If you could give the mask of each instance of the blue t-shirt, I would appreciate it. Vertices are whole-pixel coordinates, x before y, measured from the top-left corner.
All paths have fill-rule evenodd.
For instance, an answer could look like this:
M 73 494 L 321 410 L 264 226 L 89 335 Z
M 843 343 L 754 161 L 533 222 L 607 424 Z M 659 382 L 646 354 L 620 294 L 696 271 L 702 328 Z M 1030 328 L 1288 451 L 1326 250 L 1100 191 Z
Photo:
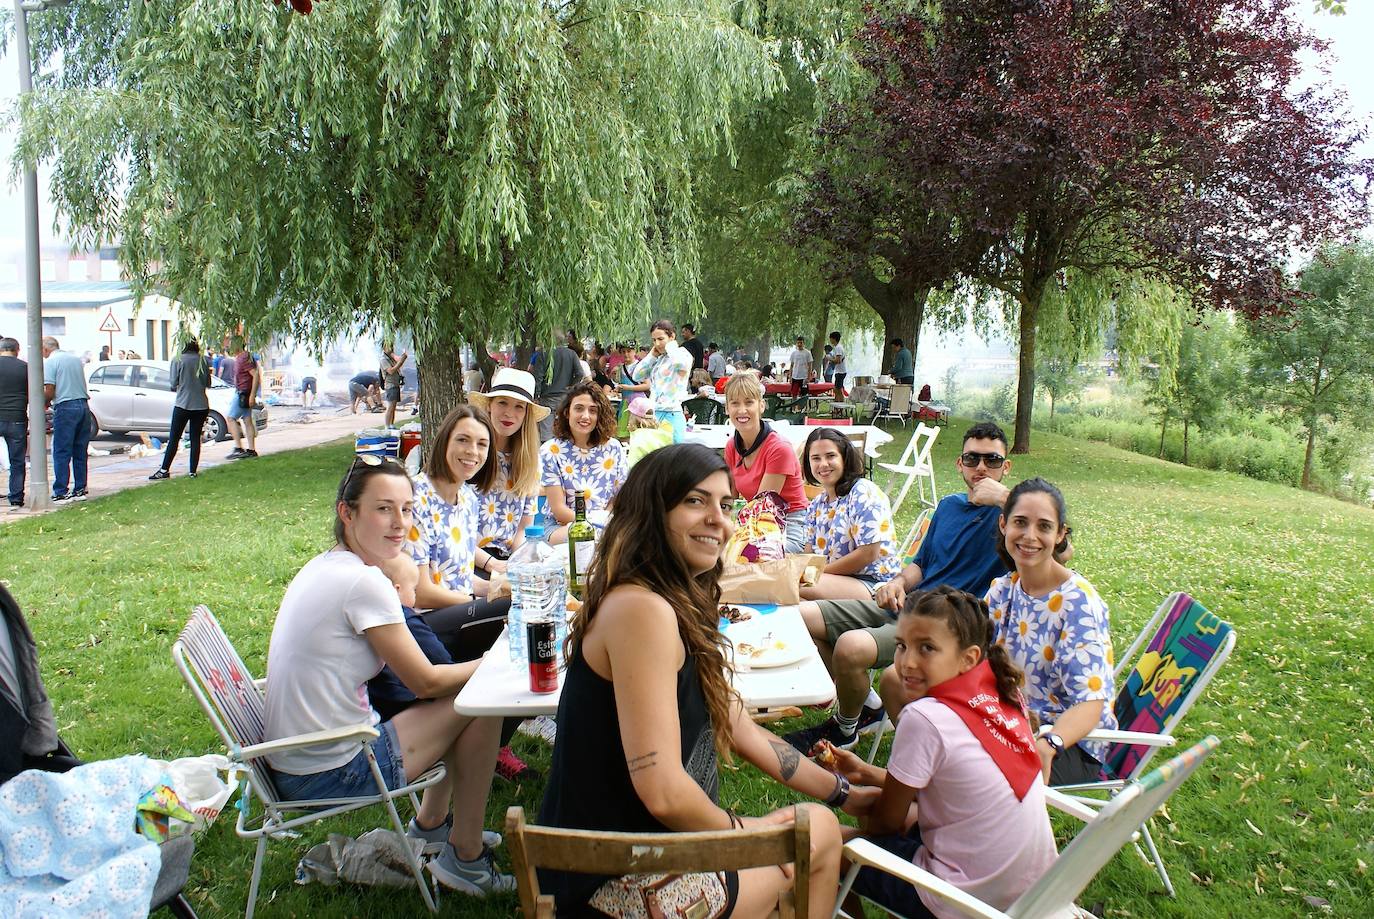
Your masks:
M 454 663 L 451 656 L 433 630 L 415 610 L 402 606 L 406 624 L 420 649 L 432 664 L 441 665 Z M 374 703 L 378 700 L 395 703 L 407 703 L 416 701 L 417 697 L 404 684 L 389 666 L 385 666 L 375 677 L 368 681 L 367 688 L 370 700 Z
M 43 360 L 44 384 L 54 385 L 55 391 L 53 401 L 54 406 L 68 401 L 89 399 L 86 385 L 84 367 L 77 355 L 58 349 Z
M 945 584 L 983 598 L 994 579 L 1009 572 L 997 551 L 999 507 L 970 504 L 966 494 L 947 495 L 939 502 L 929 528 L 914 560 L 921 570 L 923 577 L 918 589 L 928 589 Z

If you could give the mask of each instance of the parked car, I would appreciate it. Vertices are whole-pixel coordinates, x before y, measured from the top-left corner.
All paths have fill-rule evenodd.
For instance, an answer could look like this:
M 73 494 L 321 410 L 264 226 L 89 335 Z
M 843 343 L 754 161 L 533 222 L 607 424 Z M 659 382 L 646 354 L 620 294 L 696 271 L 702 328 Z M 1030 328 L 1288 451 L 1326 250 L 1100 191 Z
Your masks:
M 92 435 L 101 430 L 113 433 L 148 432 L 168 436 L 175 395 L 172 389 L 169 365 L 165 362 L 138 360 L 93 363 L 88 366 L 89 407 L 94 419 Z M 233 387 L 219 378 L 212 378 L 207 393 L 210 409 L 202 434 L 203 441 L 223 441 L 230 436 L 226 418 L 238 395 Z M 260 431 L 267 426 L 268 412 L 263 408 L 253 411 L 254 426 Z

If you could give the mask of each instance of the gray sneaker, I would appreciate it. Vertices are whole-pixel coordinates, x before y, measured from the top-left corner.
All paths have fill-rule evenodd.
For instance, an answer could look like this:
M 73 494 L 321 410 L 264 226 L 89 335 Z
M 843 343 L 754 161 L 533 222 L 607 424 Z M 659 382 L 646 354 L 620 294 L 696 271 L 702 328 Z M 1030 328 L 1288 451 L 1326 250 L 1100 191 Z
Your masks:
M 499 873 L 496 869 L 494 855 L 490 849 L 485 847 L 478 858 L 469 862 L 458 859 L 452 845 L 446 845 L 439 857 L 429 862 L 428 868 L 437 881 L 454 890 L 479 897 L 516 891 L 516 882 L 513 876 Z
M 452 826 L 452 816 L 450 815 L 439 825 L 430 829 L 421 828 L 416 818 L 412 818 L 405 833 L 408 837 L 422 840 L 425 844 L 421 854 L 428 856 L 437 855 L 446 845 Z M 482 836 L 483 845 L 488 848 L 498 848 L 504 840 L 500 833 L 489 830 L 484 830 Z

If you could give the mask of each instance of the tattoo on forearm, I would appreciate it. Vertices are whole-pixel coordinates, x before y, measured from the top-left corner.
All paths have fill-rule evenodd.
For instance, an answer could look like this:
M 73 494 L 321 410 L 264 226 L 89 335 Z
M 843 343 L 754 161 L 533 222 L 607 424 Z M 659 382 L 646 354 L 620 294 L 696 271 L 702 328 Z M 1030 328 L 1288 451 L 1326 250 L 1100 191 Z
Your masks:
M 655 750 L 645 754 L 627 759 L 627 766 L 630 774 L 649 768 L 656 764 L 658 754 Z
M 780 772 L 780 778 L 784 781 L 790 780 L 798 769 L 800 761 L 800 753 L 793 747 L 784 741 L 770 741 L 769 742 L 774 751 L 778 761 Z

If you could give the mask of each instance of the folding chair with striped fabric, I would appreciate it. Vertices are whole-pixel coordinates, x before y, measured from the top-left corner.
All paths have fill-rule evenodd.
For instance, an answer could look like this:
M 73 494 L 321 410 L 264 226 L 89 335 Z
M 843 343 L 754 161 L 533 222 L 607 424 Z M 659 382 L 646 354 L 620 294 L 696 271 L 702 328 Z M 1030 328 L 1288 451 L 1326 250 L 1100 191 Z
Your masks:
M 388 789 L 369 745 L 379 734 L 370 724 L 354 725 L 269 741 L 265 740 L 265 699 L 262 691 L 209 609 L 202 605 L 197 607 L 172 648 L 172 656 L 181 674 L 226 747 L 227 757 L 245 771 L 235 832 L 242 838 L 257 840 L 246 913 L 248 919 L 253 917 L 268 837 L 293 836 L 293 830 L 306 824 L 373 805 L 385 805 L 394 830 L 404 839 L 405 831 L 393 799 L 409 795 L 418 807 L 415 793 L 443 779 L 444 767 L 437 766 L 403 788 Z M 272 753 L 349 740 L 356 741 L 368 757 L 378 793 L 348 798 L 308 800 L 280 800 L 264 759 Z M 412 854 L 409 864 L 428 910 L 438 910 L 425 878 L 420 856 Z M 257 796 L 262 812 L 253 815 L 252 797 Z

